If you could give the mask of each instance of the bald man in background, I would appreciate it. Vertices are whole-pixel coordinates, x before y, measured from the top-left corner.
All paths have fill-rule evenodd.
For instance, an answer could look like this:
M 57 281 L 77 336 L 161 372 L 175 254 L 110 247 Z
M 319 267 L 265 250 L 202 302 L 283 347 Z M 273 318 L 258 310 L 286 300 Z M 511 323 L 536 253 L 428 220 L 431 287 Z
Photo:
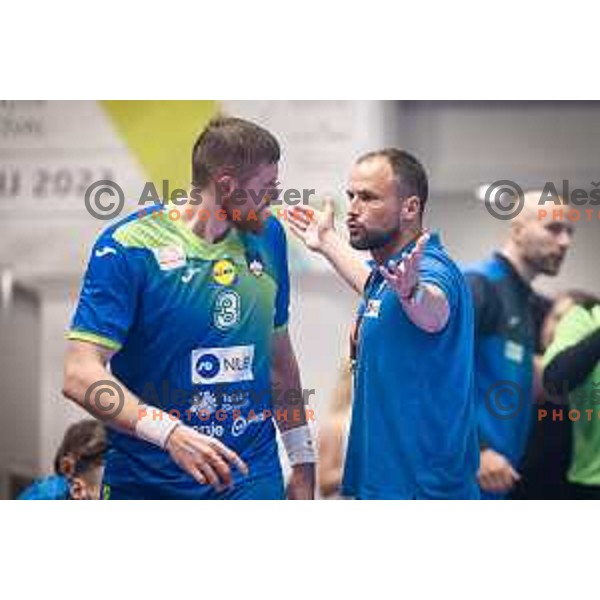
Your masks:
M 475 377 L 477 394 L 480 447 L 480 461 L 479 480 L 483 499 L 501 499 L 516 491 L 521 477 L 520 472 L 532 426 L 534 378 L 540 376 L 536 365 L 540 352 L 540 329 L 551 302 L 534 291 L 530 285 L 539 274 L 557 276 L 572 241 L 573 227 L 570 222 L 552 220 L 552 211 L 546 216 L 542 216 L 541 191 L 525 193 L 523 210 L 512 219 L 509 236 L 502 248 L 480 263 L 464 270 L 471 289 L 475 308 Z

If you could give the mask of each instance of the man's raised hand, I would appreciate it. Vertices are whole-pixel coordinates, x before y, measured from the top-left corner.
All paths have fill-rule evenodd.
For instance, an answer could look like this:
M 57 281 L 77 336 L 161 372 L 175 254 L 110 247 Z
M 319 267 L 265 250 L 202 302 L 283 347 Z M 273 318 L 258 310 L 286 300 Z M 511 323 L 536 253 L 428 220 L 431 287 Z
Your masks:
M 413 294 L 419 282 L 419 268 L 424 248 L 430 236 L 426 231 L 420 236 L 411 252 L 404 256 L 396 263 L 392 263 L 387 266 L 380 266 L 380 271 L 383 276 L 392 289 L 394 289 L 401 299 L 407 299 Z
M 304 205 L 299 205 L 287 211 L 287 218 L 291 232 L 302 241 L 309 249 L 317 252 L 321 252 L 326 238 L 328 234 L 334 232 L 334 206 L 331 198 L 325 198 L 323 210 L 318 210 L 312 207 Z

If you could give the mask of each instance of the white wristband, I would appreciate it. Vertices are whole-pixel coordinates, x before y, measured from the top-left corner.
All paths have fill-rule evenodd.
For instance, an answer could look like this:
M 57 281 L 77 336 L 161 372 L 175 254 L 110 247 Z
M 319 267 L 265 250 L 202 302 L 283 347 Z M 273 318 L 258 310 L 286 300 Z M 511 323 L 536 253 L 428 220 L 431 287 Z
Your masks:
M 141 405 L 138 411 L 138 418 L 135 427 L 135 433 L 136 437 L 156 445 L 164 449 L 168 439 L 175 428 L 181 423 L 179 419 L 173 417 L 164 411 L 154 407 Z
M 316 463 L 316 455 L 315 446 L 309 426 L 307 424 L 285 431 L 281 432 L 282 441 L 286 450 L 290 464 L 294 466 L 298 464 Z

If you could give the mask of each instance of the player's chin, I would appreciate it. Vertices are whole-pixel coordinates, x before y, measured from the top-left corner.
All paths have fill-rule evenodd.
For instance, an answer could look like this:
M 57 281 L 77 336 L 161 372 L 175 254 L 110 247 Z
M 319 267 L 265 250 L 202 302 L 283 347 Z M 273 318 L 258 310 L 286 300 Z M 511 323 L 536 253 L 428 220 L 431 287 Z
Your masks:
M 564 258 L 550 258 L 544 262 L 540 270 L 542 274 L 549 276 L 556 276 L 560 272 Z
M 368 239 L 364 236 L 357 233 L 353 234 L 351 233 L 349 237 L 349 242 L 352 248 L 359 250 L 366 250 L 370 248 Z
M 242 219 L 233 221 L 234 226 L 240 231 L 247 233 L 258 234 L 262 232 L 264 228 L 264 221 L 261 219 L 256 220 L 252 219 L 249 220 Z

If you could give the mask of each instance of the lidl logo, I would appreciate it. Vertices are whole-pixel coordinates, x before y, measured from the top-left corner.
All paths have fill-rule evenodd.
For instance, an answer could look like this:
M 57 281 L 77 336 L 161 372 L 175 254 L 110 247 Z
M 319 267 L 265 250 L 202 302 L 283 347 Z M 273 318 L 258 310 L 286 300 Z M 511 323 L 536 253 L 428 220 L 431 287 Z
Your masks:
M 221 259 L 214 264 L 212 272 L 212 275 L 215 282 L 221 285 L 227 286 L 232 285 L 235 281 L 237 273 L 237 270 L 233 262 L 228 259 Z

